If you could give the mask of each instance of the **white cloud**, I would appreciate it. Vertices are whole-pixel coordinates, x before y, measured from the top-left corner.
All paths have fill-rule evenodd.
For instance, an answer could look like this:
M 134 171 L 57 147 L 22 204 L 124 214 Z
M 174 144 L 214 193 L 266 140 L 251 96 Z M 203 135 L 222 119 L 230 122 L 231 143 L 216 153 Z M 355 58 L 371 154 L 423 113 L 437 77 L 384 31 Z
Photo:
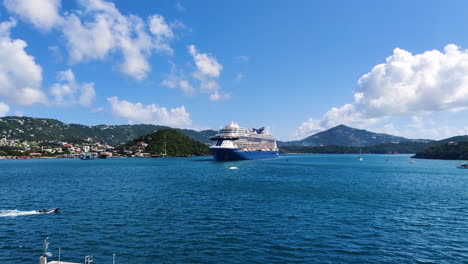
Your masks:
M 122 72 L 131 76 L 138 80 L 146 78 L 151 69 L 148 59 L 153 50 L 160 51 L 167 51 L 172 54 L 172 50 L 167 43 L 171 38 L 167 37 L 168 33 L 158 32 L 153 39 L 147 31 L 147 26 L 144 21 L 140 17 L 133 15 L 126 16 L 120 13 L 113 3 L 99 0 L 83 0 L 79 2 L 85 10 L 85 13 L 78 12 L 70 14 L 65 17 L 65 22 L 63 28 L 63 33 L 66 39 L 71 61 L 75 63 L 84 61 L 105 59 L 111 53 L 121 53 L 123 57 L 123 61 L 118 68 Z M 168 24 L 161 23 L 163 26 Z
M 450 44 L 445 47 L 444 52 L 434 50 L 414 55 L 407 51 L 397 48 L 393 51 L 393 55 L 387 58 L 385 63 L 377 65 L 368 73 L 362 76 L 358 82 L 358 86 L 354 95 L 354 103 L 331 109 L 323 115 L 319 121 L 321 127 L 326 128 L 342 123 L 362 127 L 388 118 L 444 111 L 460 111 L 468 108 L 468 51 L 459 49 L 456 45 Z
M 149 26 L 151 33 L 162 40 L 164 39 L 171 40 L 172 40 L 174 36 L 171 28 L 165 21 L 164 17 L 160 15 L 154 15 L 149 17 Z
M 379 133 L 383 133 L 392 135 L 399 136 L 401 135 L 400 131 L 397 129 L 393 123 L 389 123 L 384 125 L 380 129 L 376 129 L 372 131 Z
M 91 107 L 91 106 L 95 100 L 96 94 L 94 88 L 94 83 L 85 83 L 81 84 L 76 81 L 73 71 L 69 69 L 65 71 L 58 72 L 57 77 L 60 83 L 56 83 L 51 86 L 50 92 L 54 98 L 56 104 L 61 105 L 70 105 L 79 104 L 86 107 Z
M 76 14 L 71 14 L 66 18 L 66 22 L 63 27 L 63 33 L 67 42 L 68 50 L 71 62 L 73 63 L 92 60 L 104 59 L 107 55 L 117 44 L 111 28 L 111 23 L 103 16 L 96 16 L 95 21 L 83 24 L 80 18 Z
M 167 24 L 163 17 L 159 15 L 153 15 L 148 18 L 148 25 L 141 17 L 134 15 L 123 15 L 116 7 L 114 3 L 103 0 L 79 0 L 80 9 L 59 15 L 58 11 L 60 4 L 60 0 L 4 0 L 9 11 L 17 15 L 22 19 L 31 23 L 40 29 L 58 28 L 62 33 L 66 42 L 70 63 L 77 63 L 94 60 L 106 60 L 110 54 L 122 55 L 122 62 L 117 66 L 120 71 L 139 80 L 145 79 L 151 70 L 148 60 L 154 51 L 164 53 L 172 54 L 173 50 L 168 43 L 174 38 L 171 25 Z
M 302 138 L 321 131 L 324 130 L 324 129 L 321 124 L 320 120 L 309 118 L 307 121 L 303 122 L 297 130 L 296 133 L 296 137 L 298 138 Z
M 22 19 L 34 25 L 38 28 L 46 31 L 58 25 L 62 22 L 62 18 L 59 14 L 58 11 L 60 7 L 60 0 L 4 0 L 4 5 L 8 11 L 19 16 Z
M 63 31 L 67 41 L 72 62 L 78 62 L 96 59 L 104 59 L 111 53 L 121 53 L 123 57 L 123 61 L 118 67 L 120 71 L 133 77 L 138 80 L 145 79 L 151 70 L 148 60 L 153 51 L 164 52 L 170 54 L 174 53 L 168 43 L 173 39 L 173 33 L 171 28 L 159 14 L 148 17 L 149 29 L 148 33 L 148 26 L 141 17 L 134 15 L 124 15 L 117 9 L 113 3 L 100 0 L 81 0 L 80 3 L 85 10 L 84 14 L 77 12 L 66 16 Z
M 10 109 L 9 105 L 3 102 L 0 102 L 0 117 L 2 116 L 6 116 L 7 114 L 10 110 Z
M 17 24 L 14 20 L 4 22 L 0 23 L 0 97 L 11 101 L 19 105 L 31 105 L 37 103 L 47 103 L 47 98 L 41 89 L 42 75 L 42 69 L 40 65 L 36 64 L 34 57 L 27 54 L 25 50 L 27 44 L 24 40 L 10 38 L 10 29 Z
M 193 58 L 197 67 L 197 69 L 200 74 L 205 76 L 214 78 L 219 77 L 220 73 L 222 69 L 222 65 L 218 63 L 216 59 L 213 57 L 205 53 L 199 53 L 194 45 L 189 45 L 188 47 L 190 55 L 192 55 Z
M 134 103 L 124 100 L 119 100 L 117 96 L 106 98 L 111 105 L 112 112 L 115 116 L 128 119 L 128 122 L 133 124 L 140 123 L 164 125 L 183 128 L 191 127 L 192 123 L 189 113 L 186 111 L 184 106 L 170 109 L 170 110 L 164 107 L 160 107 L 154 104 L 146 105 L 139 103 Z
M 444 121 L 440 120 L 437 122 L 428 116 L 424 117 L 418 116 L 412 116 L 409 123 L 401 129 L 401 133 L 408 137 L 413 138 L 418 138 L 441 139 L 464 134 L 463 127 L 449 126 Z
M 215 101 L 222 100 L 226 100 L 230 98 L 230 94 L 224 94 L 218 93 L 220 92 L 216 90 L 209 96 L 210 100 Z
M 200 88 L 202 92 L 211 93 L 210 100 L 216 101 L 216 100 L 229 98 L 229 95 L 221 95 L 219 92 L 220 87 L 217 81 L 223 68 L 221 64 L 213 57 L 205 53 L 199 53 L 194 45 L 189 45 L 188 47 L 189 53 L 192 57 L 195 63 L 197 69 L 192 73 L 192 77 L 200 82 Z
M 358 90 L 355 95 L 355 103 L 366 116 L 373 117 L 406 115 L 410 113 L 421 113 L 450 110 L 459 110 L 468 108 L 468 51 L 459 49 L 456 45 L 450 44 L 445 47 L 445 53 L 435 50 L 425 52 L 421 54 L 413 55 L 407 51 L 396 48 L 392 56 L 388 57 L 386 63 L 375 66 L 372 71 L 362 76 L 358 82 Z

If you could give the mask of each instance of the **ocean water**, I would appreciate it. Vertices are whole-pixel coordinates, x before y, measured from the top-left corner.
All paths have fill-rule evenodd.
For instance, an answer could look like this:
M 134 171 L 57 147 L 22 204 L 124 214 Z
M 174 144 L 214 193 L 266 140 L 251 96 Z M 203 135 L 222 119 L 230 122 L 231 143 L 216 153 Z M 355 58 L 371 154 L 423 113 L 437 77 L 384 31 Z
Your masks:
M 37 263 L 41 252 L 43 238 L 49 237 L 52 260 L 56 260 L 61 247 L 61 261 L 83 262 L 86 255 L 92 255 L 96 264 L 112 263 L 112 254 L 116 254 L 116 263 L 468 263 L 468 170 L 456 169 L 457 161 L 417 160 L 411 165 L 409 155 L 364 155 L 364 160 L 359 162 L 356 155 L 285 155 L 273 160 L 216 163 L 205 157 L 192 158 L 79 160 L 0 160 L 0 264 Z M 60 207 L 60 213 L 38 214 L 34 211 L 43 208 Z

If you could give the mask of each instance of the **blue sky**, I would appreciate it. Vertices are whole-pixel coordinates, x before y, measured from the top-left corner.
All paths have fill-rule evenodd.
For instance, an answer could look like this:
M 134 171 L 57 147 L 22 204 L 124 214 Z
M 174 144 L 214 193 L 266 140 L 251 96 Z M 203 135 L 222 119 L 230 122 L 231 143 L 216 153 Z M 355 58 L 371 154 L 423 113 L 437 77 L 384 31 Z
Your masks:
M 281 140 L 298 139 L 340 124 L 414 138 L 442 138 L 466 133 L 468 129 L 468 30 L 468 1 L 196 1 L 12 0 L 2 0 L 0 11 L 0 114 L 55 118 L 68 123 L 103 124 L 150 123 L 196 129 L 217 129 L 233 120 L 246 127 L 267 126 Z

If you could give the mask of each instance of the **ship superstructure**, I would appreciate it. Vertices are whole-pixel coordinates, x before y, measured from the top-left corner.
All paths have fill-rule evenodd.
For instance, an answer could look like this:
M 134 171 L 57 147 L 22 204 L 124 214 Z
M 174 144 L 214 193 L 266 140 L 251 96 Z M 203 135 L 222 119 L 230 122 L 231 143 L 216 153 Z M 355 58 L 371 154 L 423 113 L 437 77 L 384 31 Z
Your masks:
M 263 128 L 257 129 L 253 129 L 241 128 L 236 122 L 232 122 L 220 130 L 219 133 L 210 138 L 213 142 L 210 148 L 211 151 L 215 160 L 220 161 L 239 160 L 260 159 L 275 158 L 279 156 L 278 148 L 276 143 L 276 139 Z

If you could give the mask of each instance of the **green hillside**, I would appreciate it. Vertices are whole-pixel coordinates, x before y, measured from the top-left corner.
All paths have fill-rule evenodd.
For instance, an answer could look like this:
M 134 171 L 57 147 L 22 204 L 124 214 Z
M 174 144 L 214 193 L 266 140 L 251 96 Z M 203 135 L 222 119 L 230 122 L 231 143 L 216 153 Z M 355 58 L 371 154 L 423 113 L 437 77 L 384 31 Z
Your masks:
M 411 142 L 427 142 L 431 140 L 416 140 L 380 133 L 376 133 L 361 129 L 352 128 L 344 125 L 339 125 L 325 131 L 317 133 L 313 135 L 297 141 L 281 142 L 277 142 L 281 146 L 324 146 L 331 145 L 355 147 L 359 147 L 372 146 L 380 144 Z
M 408 154 L 419 153 L 429 148 L 446 144 L 451 141 L 460 142 L 468 141 L 468 136 L 457 136 L 437 141 L 421 142 L 412 142 L 392 143 L 380 144 L 372 146 L 362 147 L 339 146 L 335 145 L 319 146 L 281 146 L 280 149 L 283 153 L 334 153 L 338 154 L 355 153 L 359 153 L 360 151 L 363 153 L 384 154 L 389 153 L 404 153 Z
M 165 152 L 164 146 L 166 142 L 167 156 L 179 157 L 196 156 L 210 155 L 209 147 L 205 144 L 187 136 L 175 129 L 163 129 L 135 139 L 125 144 L 118 147 L 118 149 L 122 151 L 127 148 L 135 145 L 139 142 L 145 142 L 147 145 L 144 151 L 154 155 L 160 155 Z
M 11 116 L 0 118 L 0 138 L 17 139 L 29 141 L 53 141 L 82 142 L 89 138 L 96 142 L 102 142 L 114 146 L 120 145 L 133 139 L 161 129 L 167 129 L 170 127 L 164 126 L 144 124 L 134 125 L 106 125 L 88 126 L 77 124 L 66 124 L 60 121 L 53 119 L 26 117 L 18 117 Z M 210 142 L 209 137 L 216 132 L 212 130 L 207 130 L 199 132 L 194 130 L 184 129 L 180 129 L 181 132 L 199 141 L 207 143 Z
M 434 146 L 417 153 L 412 158 L 432 159 L 455 160 L 468 160 L 468 141 L 464 141 L 462 142 L 458 142 L 458 144 L 452 145 L 447 143 Z

